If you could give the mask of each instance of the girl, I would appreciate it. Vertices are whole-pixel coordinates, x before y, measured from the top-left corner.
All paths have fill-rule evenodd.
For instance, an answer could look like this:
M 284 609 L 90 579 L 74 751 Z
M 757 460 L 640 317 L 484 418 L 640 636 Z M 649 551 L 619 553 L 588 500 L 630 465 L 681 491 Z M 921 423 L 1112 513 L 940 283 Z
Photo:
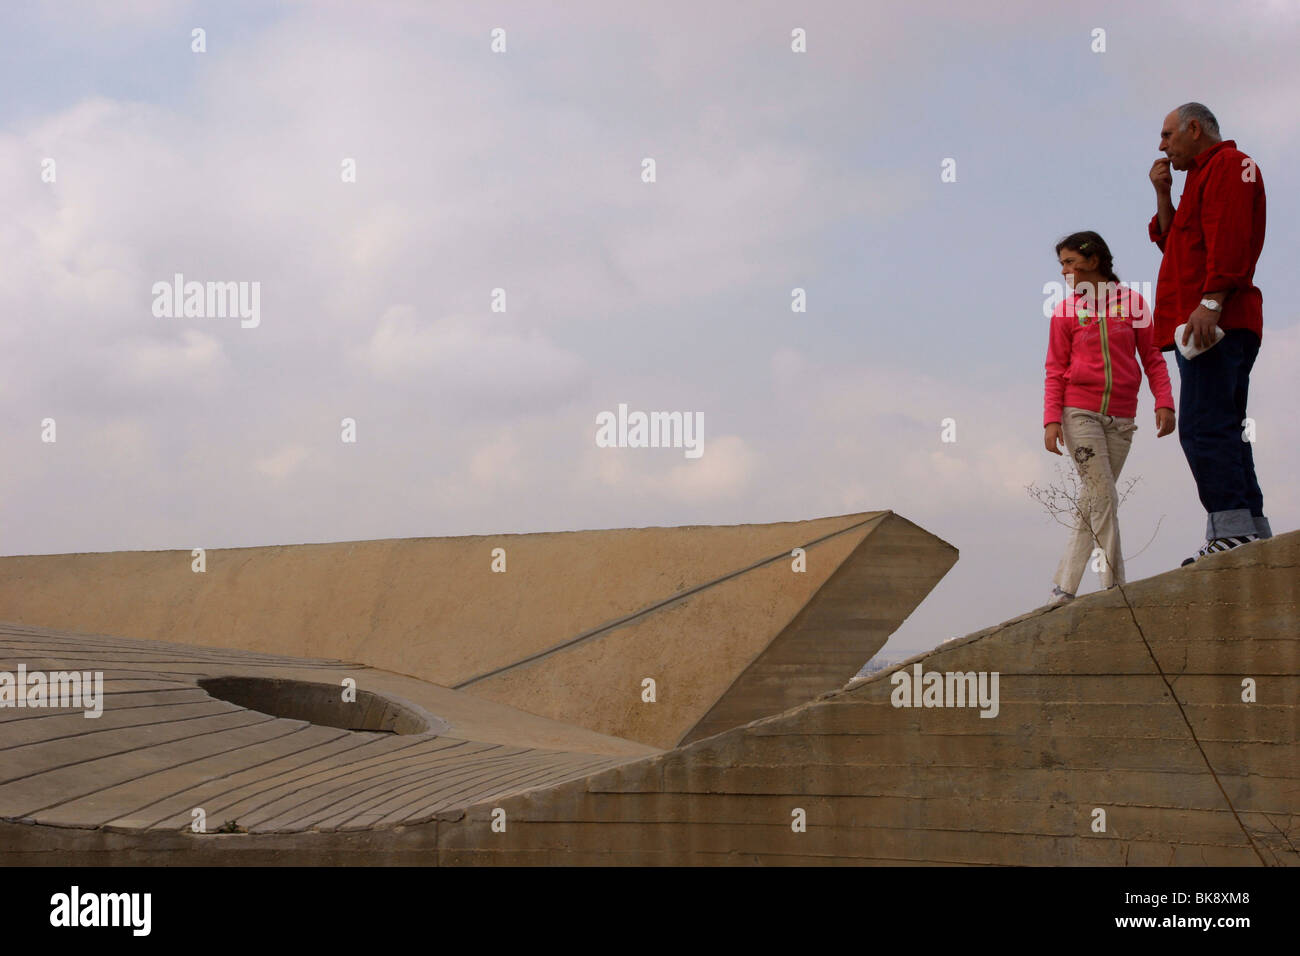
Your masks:
M 1104 556 L 1101 572 L 1102 586 L 1108 588 L 1125 581 L 1117 516 L 1118 501 L 1115 483 L 1130 449 L 1141 379 L 1140 360 L 1155 399 L 1158 438 L 1175 431 L 1174 406 L 1166 362 L 1154 339 L 1151 312 L 1137 291 L 1121 287 L 1108 246 L 1096 232 L 1086 231 L 1069 235 L 1056 244 L 1058 260 L 1070 291 L 1052 315 L 1046 361 L 1044 443 L 1047 450 L 1059 456 L 1062 443 L 1076 462 L 1082 489 L 1074 530 L 1055 576 L 1050 604 L 1073 600 L 1094 548 L 1100 547 Z

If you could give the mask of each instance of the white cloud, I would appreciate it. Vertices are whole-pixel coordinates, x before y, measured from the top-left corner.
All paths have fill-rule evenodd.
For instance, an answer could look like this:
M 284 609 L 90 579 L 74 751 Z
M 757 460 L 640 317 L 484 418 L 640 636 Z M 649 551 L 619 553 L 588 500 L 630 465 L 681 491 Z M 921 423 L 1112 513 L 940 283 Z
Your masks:
M 476 482 L 499 486 L 518 486 L 524 483 L 527 466 L 521 460 L 519 444 L 508 431 L 504 431 L 491 440 L 477 447 L 470 456 L 468 464 L 468 473 Z
M 263 475 L 279 480 L 286 479 L 296 472 L 302 464 L 310 455 L 310 450 L 299 444 L 293 444 L 284 447 L 272 455 L 254 461 L 254 469 Z
M 808 360 L 798 351 L 789 347 L 779 349 L 772 354 L 770 362 L 773 377 L 778 386 L 787 388 L 798 383 L 801 378 L 807 374 Z
M 706 432 L 703 443 L 703 455 L 694 459 L 684 459 L 684 450 L 675 448 L 585 448 L 580 461 L 575 464 L 575 475 L 582 484 L 593 483 L 601 491 L 616 495 L 625 500 L 650 499 L 696 506 L 709 504 L 744 494 L 754 480 L 759 461 L 758 455 L 748 441 L 736 435 L 711 436 Z
M 519 334 L 509 328 L 503 315 L 488 313 L 478 317 L 452 315 L 426 321 L 412 306 L 398 305 L 385 310 L 367 344 L 359 352 L 359 357 L 381 382 L 420 382 L 486 401 L 494 395 L 536 401 L 549 397 L 568 395 L 581 384 L 585 370 L 581 357 L 553 345 L 535 330 Z
M 665 480 L 665 490 L 680 500 L 690 502 L 709 501 L 744 494 L 754 477 L 758 462 L 757 456 L 745 440 L 732 434 L 705 439 L 703 453 L 699 458 L 679 463 L 670 469 Z
M 133 385 L 179 387 L 211 389 L 219 386 L 221 376 L 228 368 L 229 363 L 221 342 L 210 334 L 193 329 L 182 329 L 176 339 L 165 341 L 131 339 L 111 350 L 108 370 L 112 378 Z

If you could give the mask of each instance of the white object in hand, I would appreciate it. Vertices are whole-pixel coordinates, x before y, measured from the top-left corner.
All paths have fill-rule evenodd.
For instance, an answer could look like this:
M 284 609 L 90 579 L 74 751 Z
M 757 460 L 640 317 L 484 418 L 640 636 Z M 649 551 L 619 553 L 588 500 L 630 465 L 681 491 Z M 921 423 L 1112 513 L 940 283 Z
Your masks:
M 1190 337 L 1186 345 L 1183 344 L 1183 336 L 1188 324 L 1179 324 L 1174 333 L 1174 341 L 1182 355 L 1189 360 L 1207 350 L 1223 338 L 1225 332 L 1219 327 L 1214 325 L 1214 340 L 1212 344 L 1204 348 L 1197 348 L 1194 335 Z

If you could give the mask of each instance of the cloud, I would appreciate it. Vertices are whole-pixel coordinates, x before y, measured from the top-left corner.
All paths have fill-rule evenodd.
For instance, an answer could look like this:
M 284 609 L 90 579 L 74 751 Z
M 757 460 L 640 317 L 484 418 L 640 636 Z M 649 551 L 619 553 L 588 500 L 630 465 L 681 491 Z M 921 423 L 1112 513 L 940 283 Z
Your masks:
M 819 363 L 793 349 L 782 348 L 771 356 L 777 419 L 764 431 L 768 443 L 785 447 L 837 484 L 833 500 L 852 500 L 869 491 L 876 501 L 868 507 L 921 508 L 931 512 L 949 512 L 977 506 L 985 512 L 1001 507 L 1019 507 L 1025 499 L 1024 484 L 1043 477 L 1045 464 L 1035 455 L 1040 444 L 1034 431 L 1036 412 L 1009 413 L 1041 398 L 1015 384 L 973 392 L 962 378 L 937 378 L 926 373 L 861 362 Z M 944 422 L 951 417 L 955 423 L 955 442 L 943 442 Z M 1024 430 L 1007 433 L 1007 423 L 1024 424 Z
M 400 305 L 386 309 L 368 341 L 357 355 L 380 382 L 425 385 L 438 391 L 453 392 L 469 402 L 495 404 L 504 401 L 521 408 L 533 403 L 567 399 L 583 382 L 586 371 L 581 357 L 551 344 L 536 330 L 521 333 L 510 330 L 504 317 L 494 313 L 474 318 L 458 315 L 423 320 L 412 306 Z
M 141 386 L 156 386 L 210 389 L 218 387 L 223 373 L 228 369 L 229 363 L 221 342 L 210 334 L 193 329 L 182 329 L 175 338 L 168 340 L 128 340 L 111 349 L 108 362 L 110 377 L 127 384 Z
M 254 466 L 255 470 L 268 477 L 279 480 L 286 479 L 296 472 L 300 466 L 310 455 L 310 450 L 299 444 L 292 444 L 284 447 L 272 455 L 255 461 Z
M 585 454 L 585 464 L 578 470 L 583 479 L 598 482 L 600 486 L 625 498 L 649 498 L 698 506 L 743 494 L 755 476 L 758 458 L 748 441 L 736 435 L 709 436 L 706 432 L 703 444 L 704 452 L 699 458 L 682 461 L 683 451 L 675 448 L 593 448 Z
M 518 486 L 522 484 L 527 468 L 526 463 L 521 461 L 521 450 L 513 435 L 504 430 L 493 439 L 477 447 L 469 457 L 467 469 L 470 477 L 476 482 L 499 486 Z
M 724 435 L 714 438 L 706 438 L 703 455 L 699 458 L 679 464 L 670 469 L 665 480 L 664 491 L 680 500 L 693 502 L 710 501 L 743 494 L 754 477 L 758 461 L 755 453 L 744 439 L 734 435 Z
M 494 56 L 478 4 L 310 2 L 212 18 L 207 55 L 188 54 L 189 5 L 142 0 L 54 14 L 48 33 L 20 37 L 66 81 L 21 94 L 24 118 L 0 130 L 0 306 L 0 438 L 12 452 L 1 475 L 6 550 L 213 546 L 429 534 L 791 519 L 890 507 L 963 547 L 962 563 L 911 640 L 933 643 L 1024 609 L 1065 543 L 1022 490 L 1058 463 L 1041 449 L 1040 241 L 1084 208 L 1099 223 L 1122 222 L 1152 264 L 1133 196 L 1150 201 L 1143 166 L 1084 149 L 1060 163 L 1061 91 L 1084 116 L 1158 118 L 1193 93 L 1170 63 L 1213 38 L 1219 115 L 1269 176 L 1298 127 L 1288 119 L 1298 80 L 1290 7 L 1261 4 L 1239 15 L 1203 3 L 1105 4 L 1068 16 L 1031 0 L 992 5 L 809 6 L 794 24 L 780 5 L 670 3 L 653 9 L 581 2 L 562 20 L 538 4 L 499 4 L 511 52 Z M 1288 391 L 1300 354 L 1295 314 L 1266 303 L 1266 336 L 1251 392 L 1261 478 L 1279 528 L 1296 524 L 1299 435 Z M 1126 472 L 1145 477 L 1125 518 L 1125 542 L 1141 545 L 1162 513 L 1168 520 L 1138 570 L 1175 566 L 1204 524 L 1176 439 L 1157 440 L 1145 419 Z M 593 414 L 633 396 L 641 407 L 706 410 L 705 457 L 687 461 L 679 449 L 596 449 Z M 260 281 L 261 326 L 152 317 L 151 285 L 178 272 L 197 281 Z M 1269 260 L 1284 268 L 1296 200 L 1271 180 Z M 960 150 L 989 174 L 940 190 L 937 160 Z M 47 413 L 59 417 L 59 446 L 41 446 L 35 424 Z M 1108 26 L 1111 51 L 1095 58 L 1087 46 L 1095 22 Z M 790 321 L 787 296 L 804 285 L 814 309 Z M 1262 277 L 1267 303 L 1281 302 L 1284 271 Z M 809 54 L 789 52 L 791 26 L 808 26 Z M 361 422 L 357 445 L 338 442 L 342 416 Z M 507 288 L 510 312 L 490 312 L 489 293 Z M 58 182 L 41 182 L 40 160 L 57 159 Z M 644 156 L 659 164 L 654 186 L 639 180 Z M 940 442 L 946 417 L 957 419 L 957 443 Z M 357 159 L 357 182 L 341 181 L 343 158 Z M 1000 296 L 967 295 L 994 276 Z M 1059 64 L 1062 87 L 1034 84 Z M 1094 160 L 1110 180 L 1077 173 Z

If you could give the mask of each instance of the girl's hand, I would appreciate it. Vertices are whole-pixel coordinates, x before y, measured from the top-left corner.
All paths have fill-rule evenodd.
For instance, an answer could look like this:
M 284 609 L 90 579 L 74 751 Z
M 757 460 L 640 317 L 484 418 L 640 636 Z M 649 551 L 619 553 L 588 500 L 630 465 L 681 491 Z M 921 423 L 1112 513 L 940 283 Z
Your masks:
M 1057 446 L 1064 447 L 1061 424 L 1053 422 L 1045 426 L 1044 435 L 1044 443 L 1047 451 L 1059 455 L 1063 454 Z
M 1162 437 L 1171 433 L 1175 430 L 1176 421 L 1175 413 L 1173 409 L 1165 408 L 1157 408 L 1155 411 L 1157 430 L 1157 437 Z

